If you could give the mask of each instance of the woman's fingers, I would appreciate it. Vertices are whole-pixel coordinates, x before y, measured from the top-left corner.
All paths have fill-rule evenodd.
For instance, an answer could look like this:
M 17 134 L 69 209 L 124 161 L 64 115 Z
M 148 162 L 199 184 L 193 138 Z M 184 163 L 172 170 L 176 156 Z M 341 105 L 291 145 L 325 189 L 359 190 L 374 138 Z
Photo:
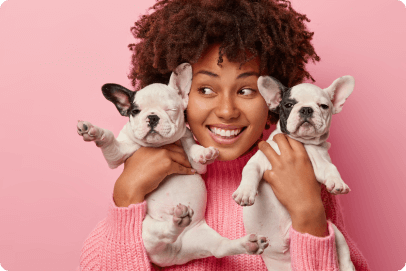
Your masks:
M 258 145 L 259 149 L 263 152 L 271 164 L 272 165 L 279 163 L 279 156 L 276 152 L 270 145 L 269 143 L 265 141 L 261 141 Z
M 180 153 L 176 151 L 170 151 L 169 149 L 169 157 L 175 162 L 183 166 L 184 167 L 191 168 L 191 165 L 185 153 Z
M 167 151 L 167 156 L 169 157 L 170 161 L 168 175 L 173 174 L 195 174 L 196 170 L 192 168 L 192 167 L 184 150 L 180 145 L 179 147 L 180 141 L 178 145 L 176 143 L 164 146 L 164 149 L 168 150 Z
M 276 134 L 273 138 L 273 142 L 274 140 L 277 144 L 280 150 L 281 154 L 282 157 L 284 154 L 288 154 L 292 152 L 292 148 L 288 140 L 284 134 Z
M 172 165 L 170 174 L 174 174 L 191 175 L 196 174 L 196 170 L 190 167 L 186 167 L 181 164 L 177 163 L 173 163 L 173 167 Z
M 287 138 L 289 144 L 294 151 L 305 152 L 307 151 L 305 149 L 303 143 L 300 142 L 287 136 L 286 138 Z
M 183 148 L 180 142 L 180 140 L 179 140 L 174 143 L 162 146 L 162 147 L 160 148 L 165 149 L 175 152 L 182 153 L 184 154 L 185 153 Z

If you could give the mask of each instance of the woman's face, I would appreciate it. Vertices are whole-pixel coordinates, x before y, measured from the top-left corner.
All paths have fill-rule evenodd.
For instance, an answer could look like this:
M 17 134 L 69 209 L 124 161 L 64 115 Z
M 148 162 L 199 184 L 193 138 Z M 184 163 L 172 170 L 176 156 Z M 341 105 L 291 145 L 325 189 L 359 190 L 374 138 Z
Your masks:
M 193 77 L 187 110 L 187 119 L 193 133 L 200 144 L 206 147 L 212 146 L 218 148 L 220 152 L 219 160 L 234 160 L 249 150 L 261 136 L 267 120 L 268 108 L 257 87 L 257 80 L 259 76 L 259 59 L 254 59 L 240 67 L 240 63 L 229 62 L 224 55 L 222 66 L 217 65 L 219 50 L 219 46 L 211 46 L 198 62 L 192 65 Z

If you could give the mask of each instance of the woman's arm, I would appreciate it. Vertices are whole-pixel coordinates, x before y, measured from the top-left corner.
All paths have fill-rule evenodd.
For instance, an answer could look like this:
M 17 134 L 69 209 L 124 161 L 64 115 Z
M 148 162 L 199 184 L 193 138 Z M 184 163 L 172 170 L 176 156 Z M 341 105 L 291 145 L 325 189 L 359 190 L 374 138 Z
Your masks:
M 311 163 L 303 144 L 281 134 L 275 136 L 274 139 L 281 151 L 280 157 L 267 142 L 259 143 L 260 150 L 264 152 L 272 164 L 273 168 L 264 174 L 264 178 L 272 187 L 277 198 L 288 210 L 292 218 L 292 226 L 290 230 L 290 248 L 292 259 L 292 270 L 338 270 L 337 256 L 335 242 L 335 236 L 331 223 L 335 224 L 344 236 L 349 247 L 352 261 L 357 271 L 370 271 L 367 261 L 345 230 L 342 212 L 336 197 L 330 193 L 316 181 Z M 326 218 L 332 221 L 326 222 Z
M 143 147 L 139 149 L 125 162 L 123 172 L 115 183 L 113 197 L 115 202 L 118 207 L 126 207 L 130 205 L 142 202 L 145 196 L 146 195 L 156 189 L 162 180 L 167 176 L 173 174 L 195 174 L 196 170 L 192 169 L 187 157 L 179 141 L 175 143 L 163 146 L 159 148 L 151 148 Z
M 134 153 L 125 163 L 123 172 L 116 182 L 114 189 L 113 197 L 110 203 L 106 220 L 100 222 L 85 241 L 81 252 L 80 261 L 80 270 L 86 271 L 95 270 L 151 270 L 152 268 L 143 244 L 141 231 L 146 209 L 145 195 L 153 191 L 166 176 L 174 173 L 179 174 L 194 174 L 183 150 L 178 143 L 166 146 L 162 148 L 141 148 Z
M 274 140 L 278 145 L 282 155 L 278 155 L 268 143 L 263 141 L 259 143 L 259 148 L 267 157 L 272 165 L 272 170 L 269 170 L 264 173 L 264 178 L 271 186 L 277 198 L 287 209 L 292 219 L 292 227 L 297 231 L 303 233 L 308 233 L 315 236 L 322 237 L 328 235 L 326 216 L 321 196 L 321 185 L 317 181 L 309 158 L 303 144 L 282 134 L 278 134 L 274 136 Z
M 328 270 L 337 271 L 339 270 L 335 245 L 335 239 L 334 232 L 330 224 L 326 219 L 326 215 L 321 196 L 321 186 L 317 181 L 310 161 L 306 151 L 302 143 L 289 138 L 282 134 L 278 134 L 274 138 L 281 152 L 279 156 L 267 142 L 260 142 L 259 148 L 267 157 L 272 165 L 272 170 L 264 172 L 264 178 L 271 186 L 275 195 L 278 199 L 287 209 L 292 219 L 292 226 L 290 229 L 290 248 L 292 264 L 292 270 Z

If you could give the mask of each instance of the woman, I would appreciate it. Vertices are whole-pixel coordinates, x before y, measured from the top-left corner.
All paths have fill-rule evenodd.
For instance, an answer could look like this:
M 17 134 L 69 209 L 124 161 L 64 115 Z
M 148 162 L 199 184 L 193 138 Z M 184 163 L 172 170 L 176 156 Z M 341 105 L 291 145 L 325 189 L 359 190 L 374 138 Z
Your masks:
M 308 32 L 304 24 L 307 18 L 293 10 L 288 1 L 257 1 L 161 0 L 152 8 L 154 12 L 141 18 L 132 29 L 134 35 L 140 42 L 129 45 L 133 52 L 131 78 L 134 87 L 138 89 L 152 83 L 167 83 L 171 72 L 181 63 L 188 62 L 192 64 L 193 78 L 186 115 L 188 123 L 198 142 L 205 147 L 214 146 L 220 150 L 219 160 L 208 166 L 208 172 L 203 176 L 208 192 L 206 219 L 208 225 L 225 237 L 235 239 L 246 235 L 242 220 L 242 208 L 230 197 L 239 185 L 242 169 L 251 156 L 259 149 L 264 152 L 272 164 L 274 169 L 265 173 L 264 178 L 272 187 L 278 199 L 287 209 L 292 218 L 292 226 L 290 230 L 290 246 L 293 270 L 338 270 L 333 231 L 329 219 L 343 232 L 351 251 L 351 258 L 357 270 L 369 270 L 366 261 L 346 233 L 340 208 L 336 200 L 316 181 L 311 164 L 302 144 L 282 135 L 274 139 L 282 150 L 279 157 L 266 142 L 259 142 L 265 129 L 277 121 L 278 116 L 268 111 L 266 105 L 257 88 L 257 78 L 263 74 L 269 74 L 279 79 L 284 85 L 292 86 L 307 78 L 312 79 L 305 66 L 308 60 L 320 61 L 310 42 L 313 34 Z M 141 226 L 146 207 L 144 199 L 168 174 L 193 174 L 182 148 L 176 143 L 160 148 L 141 148 L 126 161 L 123 172 L 116 182 L 111 205 L 106 219 L 100 222 L 85 242 L 81 257 L 81 270 L 151 270 L 159 268 L 150 264 L 141 240 Z M 267 270 L 259 255 L 238 255 L 218 259 L 211 257 L 192 261 L 184 265 L 165 268 L 165 270 Z

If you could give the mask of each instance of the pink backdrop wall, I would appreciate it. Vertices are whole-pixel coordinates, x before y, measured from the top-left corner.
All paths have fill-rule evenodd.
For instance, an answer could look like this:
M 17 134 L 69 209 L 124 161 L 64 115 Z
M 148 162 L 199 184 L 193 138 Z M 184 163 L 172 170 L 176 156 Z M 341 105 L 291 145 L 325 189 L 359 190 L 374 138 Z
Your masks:
M 126 121 L 100 93 L 101 84 L 115 82 L 131 88 L 128 78 L 130 55 L 126 45 L 134 41 L 129 30 L 133 23 L 154 1 L 134 1 L 78 0 L 64 1 L 42 0 L 8 0 L 0 8 L 0 139 L 2 143 L 0 150 L 0 264 L 8 271 L 76 270 L 82 243 L 97 223 L 105 217 L 107 209 L 107 199 L 111 195 L 114 183 L 122 169 L 110 170 L 100 152 L 93 143 L 84 143 L 74 129 L 78 119 L 87 120 L 118 133 Z M 314 44 L 322 60 L 320 64 L 309 66 L 319 86 L 326 87 L 335 79 L 348 73 L 356 78 L 356 88 L 341 113 L 333 117 L 331 157 L 352 189 L 351 194 L 339 196 L 344 208 L 347 228 L 368 260 L 372 270 L 400 270 L 406 263 L 405 173 L 406 147 L 404 136 L 405 99 L 404 74 L 406 70 L 406 7 L 398 0 L 293 0 L 292 5 L 312 19 L 308 26 L 315 33 Z

